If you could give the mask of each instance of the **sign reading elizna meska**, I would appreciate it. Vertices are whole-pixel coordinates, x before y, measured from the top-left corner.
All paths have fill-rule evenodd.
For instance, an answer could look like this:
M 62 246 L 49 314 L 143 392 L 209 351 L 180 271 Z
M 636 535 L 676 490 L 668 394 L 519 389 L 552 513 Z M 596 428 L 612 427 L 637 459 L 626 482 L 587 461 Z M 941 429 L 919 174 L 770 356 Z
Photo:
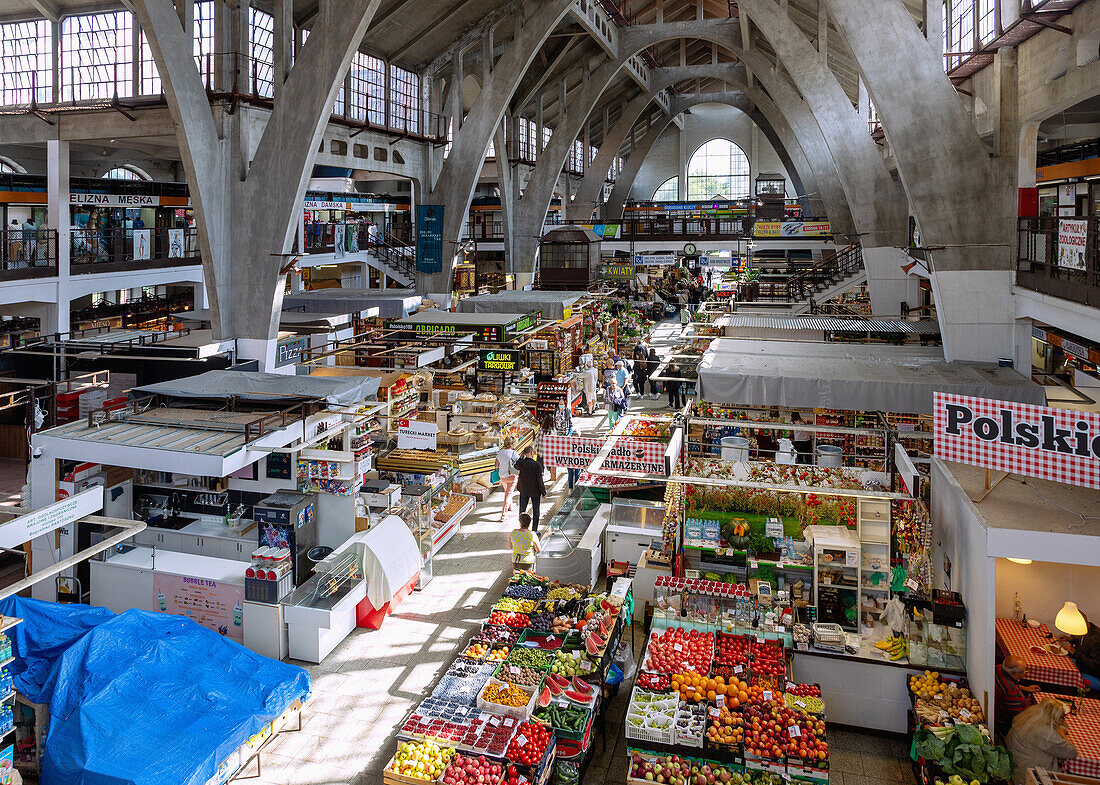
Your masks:
M 937 392 L 934 396 L 935 455 L 940 459 L 1091 488 L 1100 489 L 1100 414 L 1090 413 Z

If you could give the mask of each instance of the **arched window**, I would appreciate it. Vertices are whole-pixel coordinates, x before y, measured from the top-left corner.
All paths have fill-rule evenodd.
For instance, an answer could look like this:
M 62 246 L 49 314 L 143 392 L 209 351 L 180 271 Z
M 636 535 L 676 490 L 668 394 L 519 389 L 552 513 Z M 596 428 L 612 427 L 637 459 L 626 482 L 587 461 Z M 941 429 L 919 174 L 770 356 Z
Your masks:
M 703 201 L 715 198 L 730 199 L 744 198 L 749 196 L 750 173 L 749 160 L 742 150 L 737 145 L 726 139 L 720 138 L 708 141 L 698 149 L 689 162 L 688 171 L 688 201 Z
M 652 201 L 664 202 L 675 201 L 678 199 L 678 177 L 672 177 L 667 180 L 655 190 Z
M 152 177 L 137 167 L 128 164 L 114 168 L 102 175 L 102 179 L 117 179 L 134 180 L 151 181 Z

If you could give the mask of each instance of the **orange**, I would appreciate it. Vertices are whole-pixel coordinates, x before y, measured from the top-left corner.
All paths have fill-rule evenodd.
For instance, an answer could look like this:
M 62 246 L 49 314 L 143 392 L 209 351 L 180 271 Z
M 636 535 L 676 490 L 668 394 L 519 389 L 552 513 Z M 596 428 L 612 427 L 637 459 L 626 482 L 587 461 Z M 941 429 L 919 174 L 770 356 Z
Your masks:
M 707 699 L 710 701 L 714 701 L 716 698 L 716 694 L 713 690 L 709 690 L 707 693 Z

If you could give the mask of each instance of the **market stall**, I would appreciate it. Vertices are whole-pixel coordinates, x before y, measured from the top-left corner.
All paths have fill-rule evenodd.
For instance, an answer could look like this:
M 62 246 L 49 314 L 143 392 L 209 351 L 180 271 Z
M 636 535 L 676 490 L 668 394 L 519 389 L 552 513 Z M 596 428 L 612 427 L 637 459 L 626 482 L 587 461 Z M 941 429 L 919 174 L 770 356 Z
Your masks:
M 456 310 L 461 313 L 527 313 L 533 310 L 541 311 L 543 319 L 562 321 L 580 313 L 591 294 L 585 290 L 572 291 L 516 290 L 506 290 L 492 294 L 480 295 L 457 300 Z
M 606 683 L 611 676 L 616 649 L 627 626 L 623 621 L 632 602 L 629 579 L 617 579 L 606 593 L 595 593 L 585 586 L 556 583 L 534 573 L 516 573 L 481 628 L 399 730 L 396 751 L 383 772 L 384 783 L 404 783 L 417 771 L 418 760 L 428 762 L 423 776 L 469 785 L 501 782 L 545 785 L 551 781 L 571 785 L 582 783 L 603 731 L 608 702 Z
M 404 290 L 328 288 L 309 291 L 293 292 L 283 296 L 283 310 L 300 310 L 307 313 L 325 313 L 352 314 L 370 311 L 377 308 L 377 315 L 383 318 L 400 318 L 416 311 L 422 304 L 424 297 Z

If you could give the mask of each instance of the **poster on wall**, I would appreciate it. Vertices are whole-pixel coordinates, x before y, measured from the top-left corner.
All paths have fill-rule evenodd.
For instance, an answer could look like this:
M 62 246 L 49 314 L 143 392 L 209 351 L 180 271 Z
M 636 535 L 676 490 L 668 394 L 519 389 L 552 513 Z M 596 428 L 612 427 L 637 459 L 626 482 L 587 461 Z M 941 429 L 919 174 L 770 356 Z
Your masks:
M 152 230 L 148 229 L 135 229 L 133 234 L 134 260 L 147 260 L 151 258 L 151 240 Z
M 1076 183 L 1063 184 L 1058 186 L 1058 202 L 1059 206 L 1075 207 L 1076 203 Z
M 345 256 L 346 248 L 346 226 L 343 224 L 336 224 L 334 227 L 334 257 L 339 260 Z
M 442 236 L 443 232 L 444 210 L 444 205 L 417 205 L 416 211 L 417 263 L 417 272 L 429 274 L 443 272 L 443 243 Z
M 238 642 L 243 642 L 243 613 L 244 587 L 210 580 L 172 575 L 156 572 L 153 577 L 154 609 L 173 615 L 186 616 L 202 626 L 217 632 Z
M 984 468 L 1096 489 L 1100 489 L 1100 414 L 937 392 L 934 396 L 934 453 L 937 458 Z
M 184 229 L 180 228 L 167 230 L 168 242 L 168 258 L 173 259 L 179 259 L 184 258 L 185 254 L 184 249 Z
M 1058 240 L 1058 266 L 1072 269 L 1085 270 L 1085 254 L 1087 234 L 1087 220 L 1071 220 L 1063 219 L 1059 221 Z

